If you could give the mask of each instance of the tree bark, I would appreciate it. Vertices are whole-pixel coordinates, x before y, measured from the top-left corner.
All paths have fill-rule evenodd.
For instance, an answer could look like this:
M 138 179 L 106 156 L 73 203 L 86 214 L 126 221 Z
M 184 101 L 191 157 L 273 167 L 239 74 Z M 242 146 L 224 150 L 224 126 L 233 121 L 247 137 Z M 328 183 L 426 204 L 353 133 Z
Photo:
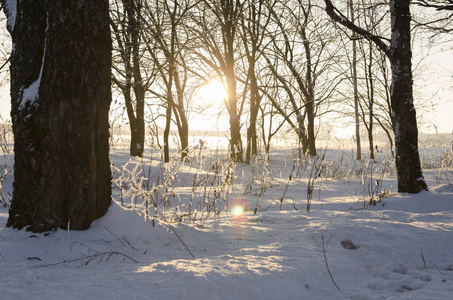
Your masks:
M 110 83 L 111 51 L 108 6 L 108 0 L 87 1 L 63 0 L 44 1 L 22 0 L 17 2 L 17 17 L 11 31 L 14 47 L 11 58 L 11 80 L 12 118 L 15 141 L 15 168 L 13 197 L 7 226 L 20 229 L 27 226 L 32 231 L 41 232 L 60 228 L 82 230 L 88 228 L 93 220 L 105 214 L 111 202 L 111 178 L 108 143 L 108 115 L 111 99 Z
M 419 156 L 418 147 L 418 134 L 416 117 L 416 113 L 413 102 L 412 85 L 413 87 L 411 57 L 412 59 L 411 46 L 411 32 L 410 23 L 411 19 L 410 10 L 410 0 L 394 0 L 390 2 L 390 10 L 392 18 L 392 32 L 390 50 L 390 56 L 392 73 L 391 96 L 392 117 L 395 135 L 396 164 L 398 179 L 398 191 L 402 192 L 417 193 L 428 188 L 422 174 Z

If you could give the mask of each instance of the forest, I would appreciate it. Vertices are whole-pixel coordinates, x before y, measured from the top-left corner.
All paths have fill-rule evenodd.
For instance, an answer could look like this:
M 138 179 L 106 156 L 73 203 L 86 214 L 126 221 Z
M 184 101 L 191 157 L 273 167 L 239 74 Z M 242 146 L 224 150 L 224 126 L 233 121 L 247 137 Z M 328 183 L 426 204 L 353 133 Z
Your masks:
M 101 0 L 93 1 L 71 0 L 38 1 L 28 0 L 0 0 L 2 35 L 0 70 L 1 82 L 11 90 L 1 97 L 10 101 L 10 117 L 1 115 L 0 130 L 0 275 L 0 290 L 4 299 L 121 299 L 125 298 L 156 299 L 447 299 L 453 291 L 453 143 L 451 134 L 440 131 L 424 116 L 450 101 L 451 82 L 437 90 L 427 87 L 453 75 L 451 64 L 453 0 Z M 432 58 L 445 68 L 443 73 L 433 74 Z M 420 135 L 420 128 L 434 127 L 435 133 Z

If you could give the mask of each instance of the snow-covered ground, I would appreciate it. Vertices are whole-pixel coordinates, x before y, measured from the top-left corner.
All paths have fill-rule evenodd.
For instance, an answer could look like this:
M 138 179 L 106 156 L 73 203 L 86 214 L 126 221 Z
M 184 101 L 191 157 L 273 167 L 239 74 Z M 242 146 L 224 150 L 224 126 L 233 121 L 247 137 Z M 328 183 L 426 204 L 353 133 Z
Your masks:
M 453 294 L 453 187 L 445 181 L 448 169 L 437 163 L 444 150 L 422 150 L 426 167 L 432 167 L 423 171 L 431 190 L 414 195 L 397 194 L 393 166 L 387 154 L 380 154 L 376 162 L 354 162 L 352 151 L 330 150 L 318 154 L 325 159 L 298 162 L 290 149 L 274 151 L 269 160 L 259 158 L 249 166 L 244 164 L 230 165 L 222 153 L 194 149 L 191 161 L 181 165 L 176 159 L 168 165 L 161 164 L 159 154 L 149 152 L 144 160 L 130 160 L 125 151 L 113 151 L 111 157 L 115 167 L 114 200 L 106 216 L 94 222 L 89 230 L 83 232 L 62 230 L 45 234 L 38 234 L 6 228 L 7 209 L 0 206 L 0 299 L 296 299 L 451 299 Z M 3 182 L 3 194 L 11 193 L 11 174 Z M 310 178 L 313 189 L 310 213 L 306 209 Z M 236 212 L 235 203 L 247 207 L 246 211 Z M 375 206 L 369 204 L 372 195 L 377 202 Z

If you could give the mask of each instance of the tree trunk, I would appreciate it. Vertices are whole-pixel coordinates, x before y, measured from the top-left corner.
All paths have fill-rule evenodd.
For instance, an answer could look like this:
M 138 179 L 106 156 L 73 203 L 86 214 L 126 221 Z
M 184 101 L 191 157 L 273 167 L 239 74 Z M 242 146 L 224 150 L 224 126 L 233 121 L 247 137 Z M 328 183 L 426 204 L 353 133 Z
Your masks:
M 411 19 L 410 10 L 410 0 L 392 0 L 390 3 L 390 10 L 392 18 L 392 31 L 390 53 L 392 75 L 391 94 L 392 118 L 395 136 L 395 146 L 396 162 L 398 181 L 398 192 L 417 193 L 427 188 L 422 173 L 419 156 L 418 147 L 418 132 L 417 127 L 416 114 L 413 102 L 412 85 L 413 85 L 411 59 L 412 55 L 411 50 L 411 32 L 410 23 Z
M 142 157 L 144 148 L 144 125 L 143 127 L 139 124 L 138 120 L 133 120 L 135 122 L 131 122 L 132 120 L 130 120 L 130 130 L 131 135 L 130 148 L 130 155 L 133 156 Z M 140 129 L 143 128 L 143 130 Z
M 189 148 L 189 124 L 184 106 L 184 86 L 186 85 L 181 83 L 179 72 L 176 69 L 174 72 L 174 78 L 177 95 L 178 103 L 174 106 L 175 117 L 179 120 L 177 123 L 181 146 L 181 160 L 184 160 L 188 158 Z
M 353 84 L 354 109 L 355 123 L 356 150 L 356 159 L 360 161 L 362 159 L 361 150 L 360 124 L 359 111 L 359 98 L 358 94 L 357 71 L 357 56 L 356 37 L 355 39 L 356 34 L 353 32 L 352 40 L 353 56 L 352 62 Z M 349 5 L 350 5 L 351 15 L 352 22 L 354 22 L 354 13 L 353 4 L 351 0 L 350 0 Z
M 23 0 L 17 2 L 17 15 L 14 27 L 11 31 L 14 47 L 11 58 L 11 80 L 12 118 L 15 141 L 15 166 L 13 198 L 7 225 L 19 229 L 28 226 L 30 230 L 37 232 L 52 230 L 59 227 L 80 230 L 87 229 L 93 220 L 105 214 L 111 201 L 111 178 L 109 156 L 108 112 L 111 100 L 110 79 L 111 57 L 111 44 L 109 24 L 108 0 L 89 1 L 61 0 L 45 1 Z
M 260 102 L 260 98 L 256 76 L 254 69 L 255 68 L 254 60 L 249 67 L 249 72 L 251 79 L 251 85 L 250 96 L 251 94 L 250 103 L 250 122 L 249 126 L 247 130 L 247 142 L 246 159 L 246 163 L 250 163 L 250 161 L 253 156 L 258 154 L 257 143 L 257 133 L 256 124 L 259 110 Z
M 171 118 L 172 110 L 169 104 L 166 110 L 166 125 L 164 131 L 163 140 L 164 138 L 164 162 L 168 162 L 170 161 L 169 148 L 169 138 L 171 122 Z
M 240 114 L 238 114 L 237 100 L 236 81 L 234 66 L 235 62 L 234 53 L 235 52 L 234 45 L 237 20 L 231 19 L 239 16 L 235 12 L 237 8 L 235 5 L 239 5 L 239 2 L 234 5 L 234 1 L 227 1 L 222 4 L 222 13 L 224 17 L 225 24 L 222 26 L 223 30 L 225 47 L 225 68 L 224 72 L 227 84 L 228 108 L 230 127 L 230 158 L 236 162 L 243 162 L 243 149 L 240 128 Z
M 237 112 L 236 79 L 234 73 L 234 65 L 233 48 L 231 45 L 231 51 L 227 58 L 227 63 L 225 75 L 226 77 L 228 93 L 228 105 L 230 128 L 231 139 L 230 140 L 230 157 L 233 161 L 238 162 L 243 162 L 243 150 L 241 137 L 240 130 L 240 117 Z
M 305 109 L 307 120 L 307 139 L 308 145 L 305 146 L 304 155 L 306 154 L 307 148 L 309 152 L 310 156 L 316 156 L 316 152 L 315 121 L 315 81 L 313 75 L 313 71 L 312 56 L 311 52 L 310 40 L 307 34 L 306 29 L 308 25 L 309 16 L 311 9 L 311 5 L 309 5 L 307 12 L 304 8 L 304 19 L 303 26 L 301 29 L 301 34 L 303 38 L 303 43 L 305 51 L 306 63 L 305 85 L 299 80 L 299 87 L 303 92 L 305 99 Z
M 132 51 L 132 57 L 131 74 L 126 76 L 133 76 L 133 89 L 135 97 L 135 118 L 133 111 L 132 114 L 128 114 L 130 124 L 134 123 L 134 128 L 131 127 L 131 134 L 130 155 L 135 156 L 142 157 L 144 149 L 145 135 L 144 107 L 145 105 L 145 92 L 140 65 L 140 55 L 139 51 L 140 43 L 140 19 L 140 8 L 134 0 L 124 0 L 124 7 L 128 17 L 128 35 L 130 35 L 131 41 L 127 47 L 130 47 Z
M 134 121 L 136 130 L 133 134 L 131 131 L 131 138 L 130 155 L 135 156 L 142 157 L 145 146 L 145 120 L 144 116 L 145 98 L 145 91 L 144 87 L 142 83 L 141 71 L 139 65 L 138 51 L 134 50 L 133 58 L 134 64 L 134 79 L 135 83 L 133 88 L 136 99 L 136 117 Z
M 183 160 L 187 158 L 188 157 L 189 147 L 189 135 L 188 122 L 183 122 L 181 127 L 179 131 L 180 140 L 181 144 L 181 159 Z
M 315 123 L 314 104 L 314 97 L 311 93 L 310 96 L 306 103 L 307 121 L 308 149 L 310 156 L 316 156 L 316 145 L 315 130 L 314 121 Z
M 372 68 L 373 62 L 373 55 L 372 46 L 370 42 L 369 57 L 370 55 L 370 62 L 368 66 L 368 70 L 369 92 L 369 118 L 368 133 L 369 147 L 370 155 L 370 159 L 374 160 L 375 158 L 374 143 L 373 135 L 374 113 L 374 85 Z

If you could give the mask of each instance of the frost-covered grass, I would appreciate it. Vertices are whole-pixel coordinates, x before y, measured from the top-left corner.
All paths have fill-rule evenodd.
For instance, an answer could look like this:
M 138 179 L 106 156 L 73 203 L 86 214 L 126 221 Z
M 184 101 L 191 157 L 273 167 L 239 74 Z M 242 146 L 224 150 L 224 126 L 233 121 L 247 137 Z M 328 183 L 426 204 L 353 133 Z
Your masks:
M 142 158 L 134 158 L 124 162 L 125 152 L 116 151 L 111 159 L 120 161 L 120 165 L 114 163 L 113 196 L 121 206 L 134 209 L 152 219 L 163 219 L 168 222 L 187 221 L 202 224 L 208 219 L 221 213 L 229 213 L 238 201 L 245 211 L 251 211 L 255 215 L 259 212 L 271 210 L 302 210 L 309 211 L 313 208 L 323 207 L 323 193 L 329 193 L 329 185 L 335 182 L 350 186 L 347 192 L 360 208 L 366 208 L 369 204 L 374 205 L 385 196 L 391 196 L 393 187 L 394 171 L 393 158 L 386 152 L 379 153 L 376 160 L 365 159 L 356 162 L 354 153 L 348 151 L 320 149 L 317 157 L 300 157 L 298 151 L 289 149 L 274 150 L 270 155 L 255 156 L 249 164 L 231 162 L 225 150 L 202 148 L 194 148 L 189 154 L 188 161 L 180 162 L 178 154 L 174 155 L 169 163 L 161 163 L 159 153 L 149 152 Z
M 175 152 L 169 164 L 162 163 L 160 151 L 148 150 L 142 159 L 128 157 L 126 149 L 113 149 L 111 156 L 113 176 L 113 202 L 106 216 L 94 222 L 89 230 L 83 232 L 60 230 L 47 235 L 0 228 L 0 283 L 1 299 L 299 299 L 449 299 L 453 293 L 453 217 L 452 154 L 444 149 L 421 149 L 422 163 L 430 191 L 413 195 L 397 193 L 393 160 L 388 151 L 381 151 L 375 161 L 367 159 L 357 162 L 352 151 L 345 149 L 320 150 L 317 158 L 299 157 L 297 151 L 285 147 L 277 148 L 268 156 L 257 156 L 249 165 L 230 162 L 225 151 L 215 146 L 192 147 L 189 161 L 180 162 Z M 3 179 L 2 194 L 11 193 L 11 172 Z M 0 227 L 7 223 L 7 208 L 0 205 Z M 11 164 L 12 154 L 3 157 Z

